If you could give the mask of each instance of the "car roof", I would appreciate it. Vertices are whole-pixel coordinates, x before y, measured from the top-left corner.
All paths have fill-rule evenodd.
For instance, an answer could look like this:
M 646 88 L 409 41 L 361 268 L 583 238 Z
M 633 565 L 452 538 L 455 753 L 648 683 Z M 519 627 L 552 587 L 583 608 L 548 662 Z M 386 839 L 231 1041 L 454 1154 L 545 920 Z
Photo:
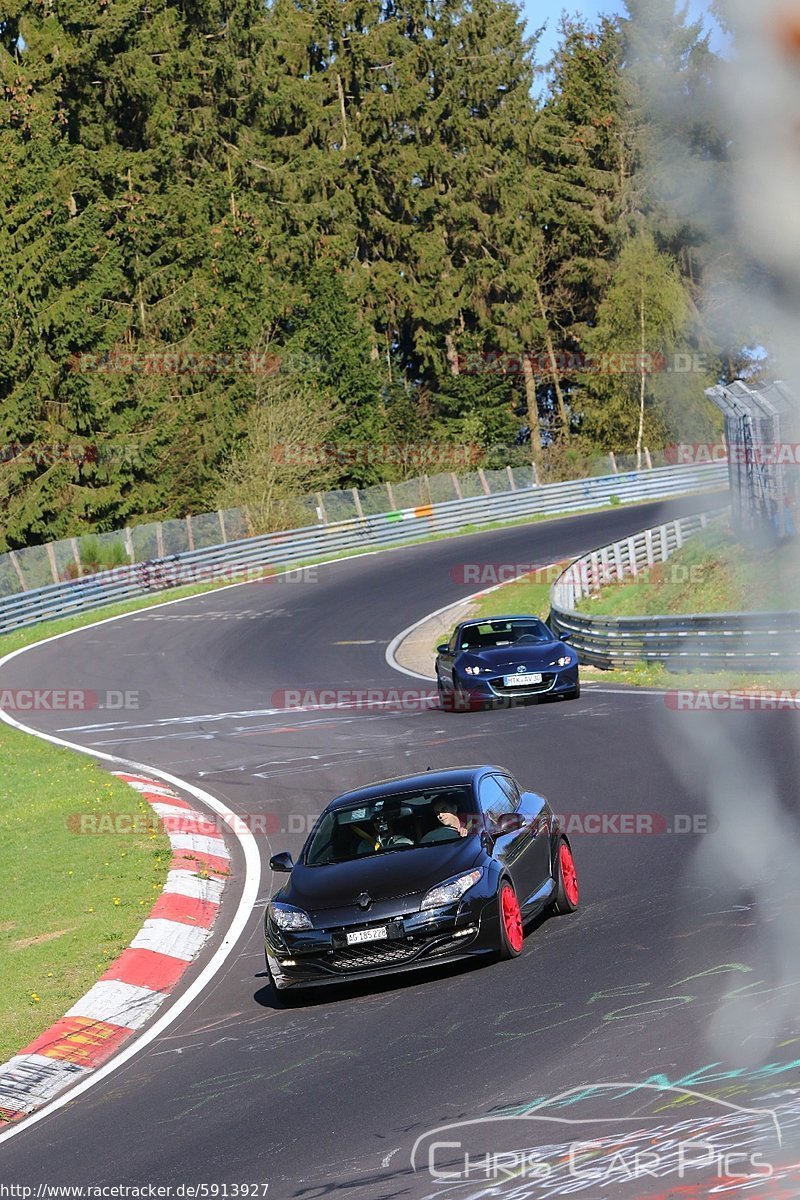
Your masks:
M 326 810 L 345 806 L 351 803 L 373 799 L 403 791 L 409 791 L 419 788 L 433 788 L 471 784 L 485 773 L 498 771 L 508 773 L 506 768 L 489 764 L 469 766 L 425 772 L 376 782 L 342 794 L 334 799 L 326 806 Z

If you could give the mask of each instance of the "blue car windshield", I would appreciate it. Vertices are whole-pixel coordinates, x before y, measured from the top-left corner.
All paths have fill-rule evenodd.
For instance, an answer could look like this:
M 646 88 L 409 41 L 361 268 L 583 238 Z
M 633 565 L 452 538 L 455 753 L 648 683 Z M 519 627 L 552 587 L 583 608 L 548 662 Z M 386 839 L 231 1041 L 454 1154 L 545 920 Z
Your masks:
M 462 627 L 460 641 L 462 650 L 479 650 L 489 648 L 545 643 L 552 641 L 553 635 L 545 623 L 535 618 L 527 619 L 478 622 Z
M 303 859 L 306 866 L 322 866 L 428 846 L 468 836 L 478 830 L 478 813 L 470 784 L 382 795 L 382 796 L 331 809 L 323 814 L 306 847 Z

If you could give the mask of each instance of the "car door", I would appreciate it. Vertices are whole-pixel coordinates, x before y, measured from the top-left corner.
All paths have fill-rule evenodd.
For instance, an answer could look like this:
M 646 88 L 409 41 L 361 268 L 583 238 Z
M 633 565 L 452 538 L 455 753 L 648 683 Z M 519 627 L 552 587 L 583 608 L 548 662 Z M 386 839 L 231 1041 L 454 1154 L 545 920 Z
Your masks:
M 530 829 L 512 796 L 511 789 L 503 785 L 500 775 L 492 773 L 482 777 L 479 786 L 479 801 L 486 829 L 489 836 L 492 857 L 510 874 L 521 905 L 534 890 L 535 867 L 528 852 L 531 842 Z
M 437 674 L 448 688 L 453 686 L 453 670 L 455 659 L 460 650 L 460 626 L 455 631 L 448 644 L 446 650 L 439 652 L 437 667 Z
M 534 792 L 522 791 L 513 777 L 504 773 L 497 776 L 501 785 L 509 792 L 515 812 L 518 816 L 526 835 L 521 853 L 525 856 L 524 877 L 526 881 L 526 898 L 535 893 L 551 878 L 550 819 L 550 809 L 545 799 Z

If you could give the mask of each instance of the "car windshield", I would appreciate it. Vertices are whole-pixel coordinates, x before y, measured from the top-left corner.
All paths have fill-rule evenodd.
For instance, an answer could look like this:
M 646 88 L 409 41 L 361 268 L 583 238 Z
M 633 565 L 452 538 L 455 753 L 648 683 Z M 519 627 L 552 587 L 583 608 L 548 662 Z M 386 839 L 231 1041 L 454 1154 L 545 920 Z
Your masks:
M 552 634 L 545 623 L 535 618 L 478 622 L 462 627 L 460 638 L 462 650 L 515 646 L 548 642 L 552 640 Z
M 428 846 L 465 837 L 477 831 L 478 815 L 470 784 L 440 788 L 433 788 L 381 796 L 325 811 L 309 840 L 304 855 L 306 866 L 322 866 Z

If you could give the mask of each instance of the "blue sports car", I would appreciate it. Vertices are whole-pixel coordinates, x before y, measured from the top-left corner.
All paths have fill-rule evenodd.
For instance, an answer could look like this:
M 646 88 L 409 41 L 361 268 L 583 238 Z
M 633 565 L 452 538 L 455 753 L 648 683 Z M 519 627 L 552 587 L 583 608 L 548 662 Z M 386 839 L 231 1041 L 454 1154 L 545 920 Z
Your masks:
M 566 642 L 566 638 L 557 639 L 545 622 L 531 615 L 517 615 L 468 620 L 458 625 L 449 642 L 437 647 L 436 674 L 439 698 L 442 708 L 461 711 L 492 705 L 512 704 L 527 699 L 550 696 L 574 699 L 580 696 L 578 655 Z

